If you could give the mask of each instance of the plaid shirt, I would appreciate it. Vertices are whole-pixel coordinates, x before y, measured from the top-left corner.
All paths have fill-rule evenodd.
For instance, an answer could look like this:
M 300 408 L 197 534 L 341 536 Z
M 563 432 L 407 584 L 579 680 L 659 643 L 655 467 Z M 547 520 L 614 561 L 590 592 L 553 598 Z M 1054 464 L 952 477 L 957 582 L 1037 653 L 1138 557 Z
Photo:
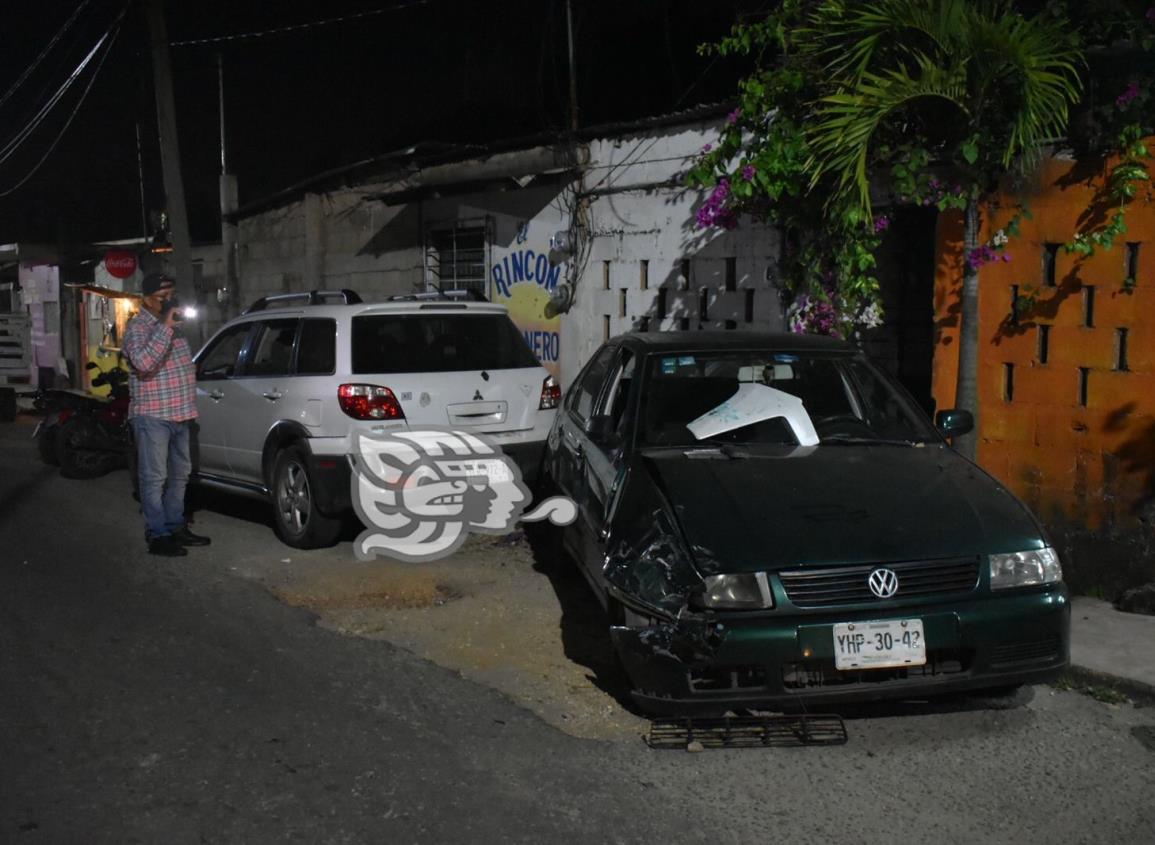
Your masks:
M 145 416 L 178 422 L 196 418 L 195 390 L 196 384 L 195 371 L 187 341 L 146 310 L 142 308 L 139 313 L 129 321 L 125 331 L 123 350 L 131 365 L 130 382 L 131 400 L 129 417 Z

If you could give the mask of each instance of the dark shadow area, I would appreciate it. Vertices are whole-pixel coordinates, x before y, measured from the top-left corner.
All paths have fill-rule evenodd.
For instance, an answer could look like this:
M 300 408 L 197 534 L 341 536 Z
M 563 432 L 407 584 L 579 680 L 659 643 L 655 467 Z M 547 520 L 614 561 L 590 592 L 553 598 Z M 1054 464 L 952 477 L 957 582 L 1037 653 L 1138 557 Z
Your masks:
M 1062 559 L 1064 579 L 1073 593 L 1116 601 L 1127 591 L 1155 581 L 1155 541 L 1151 529 L 1155 516 L 1155 422 L 1145 415 L 1138 415 L 1139 402 L 1131 401 L 1110 412 L 1100 432 L 1121 444 L 1111 452 L 1102 452 L 1103 470 L 1101 487 L 1081 490 L 1085 498 L 1097 502 L 1102 514 L 1102 526 L 1094 529 L 1058 509 L 1039 513 L 1051 534 Z
M 982 691 L 936 696 L 916 697 L 886 701 L 850 703 L 826 708 L 849 720 L 890 718 L 974 712 L 1015 710 L 1023 707 L 1034 699 L 1036 687 L 1024 686 L 1006 690 Z
M 275 534 L 273 515 L 270 503 L 245 495 L 231 493 L 190 482 L 186 496 L 186 510 L 191 524 L 195 524 L 197 512 L 207 511 L 265 527 L 269 531 L 269 543 L 281 544 L 281 540 Z M 342 516 L 342 527 L 336 543 L 354 542 L 364 528 L 355 515 L 350 512 Z M 292 548 L 282 544 L 283 549 L 287 551 Z
M 944 347 L 953 343 L 953 338 L 941 338 L 943 330 L 958 328 L 961 322 L 962 301 L 961 297 L 964 267 L 964 259 L 962 246 L 963 226 L 961 212 L 951 211 L 939 215 L 938 222 L 939 228 L 948 227 L 957 230 L 960 249 L 956 251 L 943 248 L 940 252 L 937 265 L 935 269 L 935 278 L 949 278 L 958 280 L 957 285 L 952 285 L 948 291 L 935 285 L 934 296 L 934 313 L 943 315 L 935 320 L 935 340 Z M 936 247 L 945 240 L 936 233 Z
M 883 306 L 883 326 L 863 332 L 862 349 L 876 363 L 896 378 L 924 410 L 933 415 L 934 404 L 931 392 L 935 337 L 934 307 L 936 230 L 940 213 L 933 207 L 904 206 L 888 211 L 890 222 L 879 248 L 877 274 Z
M 645 718 L 630 696 L 631 684 L 618 659 L 609 635 L 610 620 L 577 565 L 561 547 L 560 529 L 547 523 L 535 523 L 526 525 L 526 534 L 534 560 L 534 569 L 548 578 L 561 606 L 562 614 L 559 625 L 564 653 L 569 660 L 590 670 L 586 677 L 596 687 L 612 697 L 626 711 Z
M 1082 263 L 1078 261 L 1054 288 L 1046 287 L 1037 292 L 1034 301 L 1017 315 L 1012 310 L 999 325 L 991 339 L 992 345 L 999 346 L 1003 339 L 1019 336 L 1038 326 L 1040 322 L 1048 324 L 1053 323 L 1063 302 L 1081 292 L 1084 287 L 1080 273 Z
M 1140 517 L 1140 521 L 1145 521 L 1142 516 L 1155 500 L 1155 422 L 1148 422 L 1128 432 L 1129 436 L 1114 453 L 1119 460 L 1123 471 L 1130 474 L 1137 474 L 1143 477 L 1141 495 L 1131 504 L 1130 511 L 1131 515 Z M 1103 428 L 1104 433 L 1117 434 L 1128 431 L 1128 421 L 1137 408 L 1139 403 L 1131 402 L 1111 414 Z
M 821 702 L 808 705 L 803 701 L 793 707 L 775 711 L 793 714 L 807 713 L 816 714 L 836 714 L 847 720 L 881 719 L 971 712 L 1015 710 L 1023 707 L 1034 698 L 1036 689 L 1033 685 L 969 693 L 956 693 L 933 696 L 912 694 L 908 699 L 898 699 L 841 703 Z M 768 711 L 741 711 L 751 713 Z
M 1116 206 L 1110 195 L 1110 187 L 1107 180 L 1103 179 L 1106 164 L 1106 160 L 1102 155 L 1087 153 L 1078 157 L 1068 173 L 1055 181 L 1053 185 L 1061 190 L 1076 187 L 1089 188 L 1097 184 L 1095 193 L 1077 219 L 1076 230 L 1092 229 L 1103 225 Z
M 388 206 L 394 213 L 357 252 L 358 256 L 380 256 L 389 252 L 426 247 L 427 228 L 446 225 L 447 221 L 467 220 L 478 215 L 473 204 L 477 193 L 489 193 L 486 203 L 488 212 L 520 220 L 534 220 L 548 206 L 558 203 L 565 188 L 561 178 L 548 175 L 533 177 L 523 186 L 512 178 L 488 180 L 481 184 L 466 182 L 429 187 L 407 201 L 404 206 Z M 490 234 L 492 248 L 505 249 L 511 247 L 517 228 L 496 226 Z M 398 197 L 408 196 L 408 192 L 401 192 Z

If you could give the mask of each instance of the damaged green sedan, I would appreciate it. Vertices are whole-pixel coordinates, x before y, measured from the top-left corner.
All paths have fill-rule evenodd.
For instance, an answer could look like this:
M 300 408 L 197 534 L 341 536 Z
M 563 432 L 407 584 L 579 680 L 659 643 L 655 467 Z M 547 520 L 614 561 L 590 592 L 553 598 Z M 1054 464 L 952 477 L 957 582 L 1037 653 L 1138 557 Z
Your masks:
M 547 483 L 579 504 L 579 518 L 562 533 L 565 550 L 579 564 L 610 615 L 610 635 L 641 707 L 651 712 L 711 714 L 737 709 L 772 709 L 1011 687 L 1055 679 L 1068 665 L 1070 607 L 1058 558 L 1038 520 L 1005 487 L 952 449 L 945 438 L 967 432 L 974 423 L 967 412 L 941 411 L 933 425 L 900 387 L 848 344 L 811 336 L 698 332 L 632 334 L 613 339 L 599 349 L 575 381 L 549 437 L 543 470 Z

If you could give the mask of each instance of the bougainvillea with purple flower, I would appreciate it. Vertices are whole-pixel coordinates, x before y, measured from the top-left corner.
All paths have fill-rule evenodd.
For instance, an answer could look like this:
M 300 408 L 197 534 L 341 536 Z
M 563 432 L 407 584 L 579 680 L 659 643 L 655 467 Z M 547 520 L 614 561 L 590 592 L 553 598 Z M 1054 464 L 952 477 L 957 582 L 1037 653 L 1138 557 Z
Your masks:
M 729 179 L 722 178 L 699 208 L 696 214 L 696 224 L 698 228 L 704 228 L 717 227 L 731 230 L 737 226 L 737 216 L 733 209 L 728 206 L 728 201 L 731 195 Z
M 1140 86 L 1138 80 L 1132 80 L 1124 91 L 1116 98 L 1115 103 L 1118 108 L 1125 108 L 1133 101 L 1139 97 L 1141 92 Z

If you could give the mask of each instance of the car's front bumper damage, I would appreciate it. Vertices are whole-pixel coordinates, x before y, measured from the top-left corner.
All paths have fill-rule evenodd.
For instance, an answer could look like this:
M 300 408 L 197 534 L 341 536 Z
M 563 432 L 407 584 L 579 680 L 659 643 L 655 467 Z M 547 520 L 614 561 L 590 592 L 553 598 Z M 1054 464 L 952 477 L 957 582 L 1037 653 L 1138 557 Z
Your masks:
M 1063 588 L 945 605 L 910 605 L 897 608 L 793 612 L 773 611 L 744 618 L 734 613 L 671 620 L 630 616 L 635 624 L 612 626 L 610 634 L 634 686 L 633 697 L 649 712 L 710 715 L 736 709 L 774 709 L 811 708 L 841 702 L 922 697 L 971 690 L 1052 681 L 1068 667 L 1070 606 Z M 837 622 L 921 618 L 926 633 L 927 665 L 898 668 L 837 671 L 834 665 L 833 625 Z
M 611 637 L 633 686 L 633 696 L 649 713 L 715 715 L 730 710 L 812 708 L 839 702 L 922 697 L 937 694 L 1050 681 L 1062 674 L 1069 662 L 1069 600 L 1063 584 L 992 592 L 982 576 L 969 592 L 952 591 L 929 597 L 896 598 L 836 607 L 798 607 L 792 604 L 776 572 L 768 572 L 774 607 L 761 610 L 717 610 L 705 608 L 702 598 L 703 577 L 725 572 L 724 566 L 708 548 L 689 547 L 670 514 L 676 514 L 661 489 L 644 483 L 626 489 L 613 520 L 616 530 L 608 536 L 602 575 L 606 594 L 620 612 L 612 613 Z M 835 668 L 833 626 L 840 623 L 921 619 L 926 649 L 926 665 L 841 671 Z

